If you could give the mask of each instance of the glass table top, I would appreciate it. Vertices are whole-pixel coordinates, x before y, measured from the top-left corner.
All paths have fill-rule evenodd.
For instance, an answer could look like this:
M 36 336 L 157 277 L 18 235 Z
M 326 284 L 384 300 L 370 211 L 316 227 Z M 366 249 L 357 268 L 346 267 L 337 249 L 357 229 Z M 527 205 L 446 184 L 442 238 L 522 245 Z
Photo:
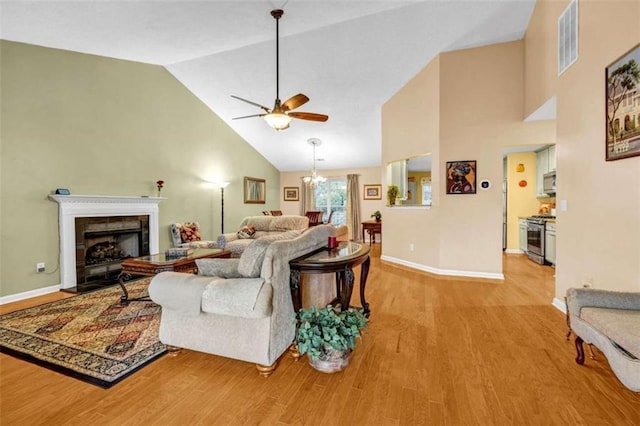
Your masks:
M 133 259 L 138 262 L 143 262 L 157 264 L 161 264 L 165 263 L 168 264 L 174 262 L 178 260 L 188 260 L 195 259 L 211 255 L 212 254 L 219 253 L 223 251 L 222 249 L 194 249 L 193 253 L 189 255 L 185 256 L 166 256 L 165 253 L 161 253 L 143 256 Z
M 327 263 L 339 261 L 345 261 L 365 255 L 370 251 L 370 246 L 353 242 L 340 242 L 339 247 L 334 249 L 327 248 L 312 255 L 296 263 Z

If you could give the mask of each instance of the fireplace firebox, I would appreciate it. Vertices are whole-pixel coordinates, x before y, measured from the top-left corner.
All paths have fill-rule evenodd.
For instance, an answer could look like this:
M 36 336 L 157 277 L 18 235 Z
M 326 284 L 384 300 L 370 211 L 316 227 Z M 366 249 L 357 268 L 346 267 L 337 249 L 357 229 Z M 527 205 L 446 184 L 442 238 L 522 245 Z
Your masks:
M 81 217 L 75 217 L 76 257 L 76 276 L 77 286 L 68 290 L 80 293 L 115 284 L 121 269 L 121 262 L 128 258 L 149 255 L 149 215 L 139 215 L 137 216 Z

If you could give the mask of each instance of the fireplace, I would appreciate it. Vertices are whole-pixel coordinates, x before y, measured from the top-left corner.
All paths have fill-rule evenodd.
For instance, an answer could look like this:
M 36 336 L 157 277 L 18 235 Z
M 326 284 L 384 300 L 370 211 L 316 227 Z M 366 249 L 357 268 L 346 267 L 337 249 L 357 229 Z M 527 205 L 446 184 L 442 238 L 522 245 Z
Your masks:
M 49 195 L 49 198 L 59 204 L 60 268 L 60 289 L 67 291 L 78 291 L 77 287 L 82 282 L 91 282 L 113 277 L 119 275 L 119 267 L 109 261 L 101 263 L 86 265 L 87 250 L 92 246 L 97 245 L 90 256 L 98 260 L 103 259 L 109 254 L 121 250 L 128 256 L 134 257 L 146 254 L 155 254 L 159 252 L 159 211 L 158 204 L 166 198 L 156 197 L 72 195 Z M 79 243 L 76 238 L 80 232 L 89 239 Z M 88 236 L 84 229 L 76 229 L 79 226 L 83 227 L 90 224 Z M 89 277 L 84 274 L 80 277 L 79 270 L 84 268 L 85 274 L 89 268 Z M 110 248 L 114 241 L 118 243 L 120 249 Z M 139 222 L 139 230 L 135 229 L 134 222 Z M 99 221 L 106 222 L 106 225 L 96 225 Z M 78 226 L 75 219 L 82 219 Z
M 75 218 L 76 252 L 76 268 L 77 292 L 85 292 L 116 283 L 121 269 L 121 263 L 125 259 L 149 254 L 149 215 L 144 215 L 134 216 L 80 217 Z

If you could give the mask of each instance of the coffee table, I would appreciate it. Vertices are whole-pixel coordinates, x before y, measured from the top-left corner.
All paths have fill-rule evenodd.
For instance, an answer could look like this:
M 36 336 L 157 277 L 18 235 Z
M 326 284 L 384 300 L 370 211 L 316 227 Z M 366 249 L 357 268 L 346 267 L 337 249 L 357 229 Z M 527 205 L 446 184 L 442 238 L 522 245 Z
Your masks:
M 210 258 L 231 258 L 231 252 L 227 250 L 217 249 L 194 249 L 192 254 L 182 257 L 168 257 L 163 253 L 127 259 L 122 262 L 122 269 L 118 277 L 118 282 L 123 292 L 121 299 L 121 304 L 126 304 L 131 301 L 150 301 L 148 297 L 135 298 L 130 299 L 123 282 L 130 280 L 134 275 L 139 276 L 154 276 L 161 272 L 170 271 L 196 274 L 198 270 L 195 262 L 197 259 Z

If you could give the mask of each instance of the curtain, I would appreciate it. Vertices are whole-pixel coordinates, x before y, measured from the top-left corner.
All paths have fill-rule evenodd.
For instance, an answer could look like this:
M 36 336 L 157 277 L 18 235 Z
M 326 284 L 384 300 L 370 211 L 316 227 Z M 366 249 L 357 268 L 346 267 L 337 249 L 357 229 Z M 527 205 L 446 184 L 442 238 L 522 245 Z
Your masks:
M 360 198 L 359 193 L 359 175 L 353 174 L 347 174 L 347 223 L 349 230 L 350 240 L 358 242 L 360 234 L 359 232 L 361 223 L 360 212 L 360 206 L 359 202 Z
M 310 182 L 306 182 L 302 181 L 301 201 L 300 206 L 300 215 L 305 215 L 307 211 L 311 210 L 315 210 L 315 186 Z

